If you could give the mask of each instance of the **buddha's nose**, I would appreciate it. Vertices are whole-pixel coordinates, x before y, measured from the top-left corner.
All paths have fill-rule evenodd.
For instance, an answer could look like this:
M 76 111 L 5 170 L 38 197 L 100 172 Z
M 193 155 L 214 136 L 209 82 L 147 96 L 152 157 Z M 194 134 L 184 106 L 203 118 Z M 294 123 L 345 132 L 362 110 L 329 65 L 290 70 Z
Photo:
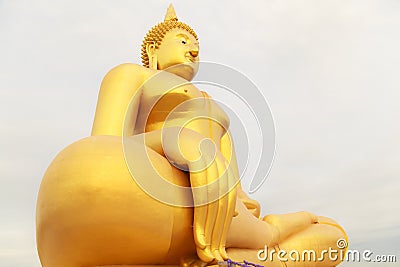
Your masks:
M 192 50 L 189 52 L 191 56 L 195 58 L 196 57 L 197 57 L 199 52 L 198 49 L 194 49 L 196 50 Z

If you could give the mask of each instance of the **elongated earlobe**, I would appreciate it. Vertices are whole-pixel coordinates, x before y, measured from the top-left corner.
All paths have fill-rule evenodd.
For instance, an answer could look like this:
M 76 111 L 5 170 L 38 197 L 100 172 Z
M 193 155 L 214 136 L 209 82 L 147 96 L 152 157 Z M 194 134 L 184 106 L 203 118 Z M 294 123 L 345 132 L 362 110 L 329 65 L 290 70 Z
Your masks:
M 157 69 L 157 56 L 155 52 L 155 45 L 152 43 L 150 43 L 146 45 L 146 51 L 148 55 L 149 61 L 149 68 L 152 69 Z
M 153 54 L 155 55 L 152 55 L 149 59 L 149 67 L 152 69 L 156 69 L 154 70 L 158 69 L 157 62 L 157 55 Z

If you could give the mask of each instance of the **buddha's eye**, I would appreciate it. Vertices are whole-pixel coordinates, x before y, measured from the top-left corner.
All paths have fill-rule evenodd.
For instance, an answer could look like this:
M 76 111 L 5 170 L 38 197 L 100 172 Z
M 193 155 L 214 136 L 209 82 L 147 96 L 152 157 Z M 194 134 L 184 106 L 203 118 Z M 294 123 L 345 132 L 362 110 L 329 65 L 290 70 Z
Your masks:
M 186 44 L 187 42 L 183 40 L 182 39 L 182 44 Z

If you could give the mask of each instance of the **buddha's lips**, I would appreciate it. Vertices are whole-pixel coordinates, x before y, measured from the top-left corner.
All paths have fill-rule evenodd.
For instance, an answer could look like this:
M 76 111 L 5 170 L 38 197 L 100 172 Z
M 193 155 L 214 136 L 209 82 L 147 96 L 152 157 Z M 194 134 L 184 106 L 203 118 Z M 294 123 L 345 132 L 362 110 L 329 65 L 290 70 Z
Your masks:
M 195 58 L 194 57 L 189 54 L 191 53 L 186 53 L 186 58 L 191 62 L 195 62 Z

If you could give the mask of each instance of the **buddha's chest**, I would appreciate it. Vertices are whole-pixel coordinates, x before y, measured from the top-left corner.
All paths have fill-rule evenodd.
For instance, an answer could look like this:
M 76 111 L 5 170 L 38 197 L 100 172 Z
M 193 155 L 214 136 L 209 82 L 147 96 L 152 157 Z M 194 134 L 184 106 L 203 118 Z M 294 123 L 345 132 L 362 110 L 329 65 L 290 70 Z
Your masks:
M 182 86 L 174 88 L 168 91 L 157 90 L 150 90 L 150 88 L 144 88 L 141 97 L 135 132 L 139 133 L 152 131 L 167 127 L 185 127 L 196 131 L 207 137 L 211 138 L 218 144 L 221 137 L 225 132 L 229 126 L 229 120 L 225 112 L 205 93 L 200 91 L 192 85 L 187 84 Z

